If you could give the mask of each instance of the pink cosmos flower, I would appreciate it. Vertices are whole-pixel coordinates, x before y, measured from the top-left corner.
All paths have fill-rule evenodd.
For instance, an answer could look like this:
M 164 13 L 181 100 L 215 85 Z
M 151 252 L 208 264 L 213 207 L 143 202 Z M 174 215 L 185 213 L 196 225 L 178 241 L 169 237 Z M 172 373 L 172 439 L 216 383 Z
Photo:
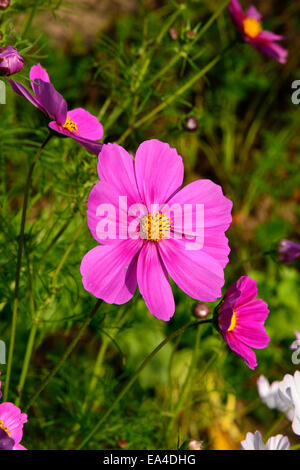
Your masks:
M 267 335 L 265 329 L 264 324 L 269 312 L 267 304 L 262 299 L 256 299 L 257 293 L 256 282 L 247 276 L 243 276 L 228 289 L 218 310 L 218 325 L 221 333 L 224 339 L 232 350 L 243 359 L 250 369 L 254 369 L 257 365 L 256 356 L 251 348 L 262 349 L 266 347 L 270 339 Z
M 282 63 L 286 63 L 288 51 L 278 44 L 278 41 L 284 39 L 284 37 L 262 29 L 262 16 L 253 5 L 244 14 L 240 2 L 237 0 L 232 0 L 229 5 L 228 8 L 231 18 L 238 30 L 243 36 L 245 42 L 249 43 L 252 47 Z
M 13 80 L 9 79 L 10 84 L 15 92 L 24 97 L 40 110 L 53 120 L 48 124 L 50 128 L 60 134 L 74 139 L 90 152 L 98 155 L 101 150 L 103 144 L 96 141 L 103 137 L 103 129 L 97 118 L 82 108 L 78 108 L 68 111 L 67 103 L 61 95 L 56 90 L 50 81 L 47 71 L 38 64 L 32 67 L 30 71 L 30 78 L 31 84 L 35 97 L 21 84 Z
M 0 450 L 26 450 L 25 447 L 20 444 L 23 434 L 23 424 L 27 422 L 27 415 L 21 412 L 21 410 L 12 403 L 8 402 L 3 402 L 5 403 L 0 404 Z M 2 395 L 0 391 L 0 399 Z M 0 383 L 0 388 L 1 390 L 1 381 Z
M 225 233 L 231 222 L 232 202 L 223 195 L 221 187 L 208 180 L 198 180 L 181 189 L 184 171 L 182 159 L 168 144 L 155 140 L 142 142 L 136 153 L 135 160 L 120 146 L 116 144 L 104 145 L 98 161 L 98 173 L 101 181 L 94 186 L 88 199 L 87 221 L 93 237 L 101 244 L 87 253 L 81 263 L 81 272 L 85 289 L 108 303 L 122 304 L 130 300 L 135 292 L 137 285 L 151 314 L 162 320 L 167 321 L 174 315 L 175 305 L 169 279 L 169 275 L 184 292 L 193 298 L 204 301 L 213 301 L 221 295 L 221 288 L 224 283 L 224 268 L 228 261 L 229 247 Z M 202 245 L 190 236 L 192 232 L 197 234 L 195 216 L 198 204 L 204 206 L 204 217 L 199 231 L 205 232 Z M 102 225 L 103 207 L 109 209 L 112 225 L 111 232 L 116 228 L 114 236 L 104 239 L 105 231 Z M 182 211 L 185 207 L 190 217 L 181 234 L 175 232 L 174 223 L 179 226 L 182 221 Z M 119 202 L 125 198 L 128 203 L 125 209 Z M 171 206 L 173 210 L 172 215 L 167 211 Z

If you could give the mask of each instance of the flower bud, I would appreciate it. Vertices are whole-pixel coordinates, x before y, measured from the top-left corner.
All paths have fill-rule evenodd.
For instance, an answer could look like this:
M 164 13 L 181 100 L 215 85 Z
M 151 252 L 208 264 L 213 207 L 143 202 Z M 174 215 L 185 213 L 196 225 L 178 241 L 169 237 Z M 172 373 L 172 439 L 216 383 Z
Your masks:
M 173 41 L 177 40 L 178 36 L 178 32 L 176 28 L 170 28 L 169 33 L 170 36 L 172 40 L 175 40 Z
M 209 316 L 210 312 L 209 308 L 206 304 L 202 303 L 198 303 L 194 306 L 194 309 L 193 313 L 195 317 L 199 319 L 203 319 Z
M 198 122 L 196 118 L 192 116 L 190 116 L 186 118 L 185 123 L 186 129 L 189 131 L 193 131 L 197 130 L 198 126 Z
M 9 76 L 14 74 L 18 72 L 23 68 L 24 60 L 20 55 L 16 49 L 11 46 L 5 47 L 0 47 L 0 75 L 4 75 Z
M 188 442 L 187 449 L 189 450 L 202 450 L 202 441 L 192 440 Z
M 279 261 L 280 261 L 284 264 L 289 264 L 293 262 L 294 260 L 300 256 L 300 244 L 294 242 L 290 240 L 284 239 L 282 240 L 281 240 L 278 246 L 278 255 Z
M 0 0 L 0 10 L 4 10 L 8 8 L 10 5 L 10 0 Z

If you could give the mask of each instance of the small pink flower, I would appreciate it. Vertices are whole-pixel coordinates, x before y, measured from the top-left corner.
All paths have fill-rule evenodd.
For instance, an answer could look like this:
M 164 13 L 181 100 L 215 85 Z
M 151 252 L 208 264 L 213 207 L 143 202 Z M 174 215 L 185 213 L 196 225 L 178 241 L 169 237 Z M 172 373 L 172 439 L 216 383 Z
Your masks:
M 237 0 L 232 0 L 228 7 L 229 13 L 233 22 L 242 35 L 245 41 L 249 43 L 252 47 L 282 63 L 286 63 L 288 51 L 278 44 L 276 44 L 285 38 L 272 32 L 263 30 L 262 25 L 262 16 L 253 5 L 244 14 L 240 2 Z
M 96 141 L 102 138 L 103 134 L 103 129 L 97 118 L 82 108 L 78 108 L 68 111 L 67 104 L 63 97 L 58 93 L 50 81 L 47 71 L 38 64 L 31 67 L 30 74 L 31 85 L 35 95 L 34 97 L 22 84 L 10 79 L 9 81 L 14 91 L 18 94 L 24 97 L 45 114 L 49 116 L 52 120 L 49 124 L 50 128 L 58 133 L 71 138 L 75 140 L 90 152 L 98 155 L 101 150 L 103 144 Z
M 27 450 L 20 443 L 22 439 L 23 433 L 23 426 L 27 421 L 27 415 L 21 412 L 19 408 L 12 403 L 8 402 L 3 402 L 5 403 L 0 404 L 0 450 Z M 0 383 L 0 390 L 1 388 L 1 381 Z M 0 399 L 1 397 L 1 391 L 0 393 Z
M 81 272 L 85 289 L 108 303 L 123 304 L 131 299 L 138 285 L 149 311 L 160 320 L 168 321 L 174 315 L 175 305 L 169 279 L 169 275 L 184 292 L 193 298 L 204 301 L 215 301 L 221 294 L 221 288 L 224 283 L 224 268 L 228 261 L 229 247 L 225 233 L 231 222 L 231 214 L 232 202 L 223 195 L 221 187 L 208 180 L 198 180 L 181 189 L 184 171 L 182 159 L 168 144 L 155 140 L 142 142 L 136 153 L 135 160 L 120 146 L 116 144 L 104 145 L 98 161 L 98 173 L 101 180 L 95 185 L 90 194 L 88 202 L 87 221 L 92 234 L 97 241 L 102 244 L 94 248 L 85 255 L 81 264 Z M 190 250 L 186 248 L 187 242 L 191 243 L 189 236 L 194 230 L 193 221 L 188 227 L 187 234 L 185 229 L 178 240 L 175 236 L 173 220 L 181 219 L 184 205 L 188 206 L 191 220 L 195 221 L 195 213 L 198 205 L 204 205 L 204 221 L 201 227 L 204 232 L 204 242 L 201 249 L 196 246 Z M 112 222 L 117 233 L 111 238 L 105 238 L 99 228 L 102 218 L 98 208 L 104 206 L 115 208 L 116 219 Z M 120 206 L 120 198 L 127 198 L 129 210 L 137 205 L 141 206 L 139 216 L 134 217 Z M 174 208 L 171 218 L 166 209 L 166 204 Z M 137 222 L 133 229 L 132 222 Z
M 267 335 L 265 329 L 264 324 L 269 312 L 267 304 L 262 299 L 256 299 L 257 293 L 256 282 L 247 276 L 243 276 L 228 289 L 218 310 L 218 326 L 223 337 L 231 349 L 245 361 L 249 368 L 254 369 L 257 365 L 256 356 L 251 348 L 262 349 L 267 347 L 270 339 Z

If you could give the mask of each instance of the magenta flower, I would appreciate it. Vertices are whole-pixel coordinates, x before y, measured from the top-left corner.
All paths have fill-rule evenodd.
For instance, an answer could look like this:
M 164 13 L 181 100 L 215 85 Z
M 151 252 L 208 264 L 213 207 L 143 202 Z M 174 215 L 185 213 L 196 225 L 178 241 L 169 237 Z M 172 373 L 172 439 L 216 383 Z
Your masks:
M 24 60 L 17 50 L 11 46 L 7 46 L 5 47 L 0 47 L 0 74 L 2 75 L 9 76 L 14 74 L 18 72 L 23 68 Z
M 23 434 L 23 426 L 27 421 L 27 415 L 21 412 L 19 408 L 12 403 L 8 402 L 3 402 L 5 403 L 0 404 L 0 450 L 26 450 L 25 447 L 20 444 Z M 0 391 L 0 399 L 2 395 Z M 0 388 L 1 390 L 1 381 L 0 383 Z
M 168 144 L 155 140 L 142 142 L 136 153 L 135 160 L 120 146 L 116 144 L 104 145 L 98 161 L 98 173 L 101 180 L 95 185 L 90 194 L 88 202 L 87 219 L 92 235 L 101 245 L 94 248 L 85 255 L 81 264 L 81 272 L 85 289 L 108 303 L 122 304 L 130 300 L 135 292 L 137 285 L 151 314 L 167 322 L 174 315 L 175 305 L 169 279 L 169 275 L 184 292 L 193 298 L 204 301 L 213 301 L 220 296 L 224 280 L 223 270 L 228 261 L 229 247 L 224 233 L 230 225 L 232 202 L 223 195 L 221 187 L 208 180 L 198 180 L 181 189 L 184 171 L 182 159 Z M 202 203 L 204 207 L 204 214 L 198 232 L 195 221 L 197 210 Z M 181 230 L 182 214 L 185 208 L 188 216 L 184 213 L 185 225 Z M 199 242 L 200 232 L 204 235 L 203 243 Z M 102 223 L 109 218 L 108 228 Z M 171 206 L 172 215 L 168 211 Z
M 263 30 L 262 27 L 262 16 L 253 5 L 244 14 L 240 2 L 237 0 L 232 0 L 228 7 L 229 13 L 233 22 L 239 31 L 243 36 L 245 42 L 249 43 L 252 47 L 282 63 L 286 63 L 288 51 L 278 44 L 278 42 L 285 38 L 272 32 Z
M 227 343 L 231 349 L 245 361 L 249 368 L 254 369 L 257 365 L 256 356 L 251 348 L 262 349 L 266 347 L 270 339 L 267 335 L 265 329 L 264 324 L 269 312 L 267 304 L 262 299 L 256 299 L 257 293 L 256 282 L 247 276 L 243 276 L 228 289 L 218 310 L 218 326 L 223 338 Z
M 45 114 L 49 116 L 52 120 L 49 124 L 50 128 L 60 134 L 74 139 L 90 152 L 98 155 L 101 150 L 103 144 L 96 141 L 103 137 L 103 129 L 97 118 L 82 108 L 78 108 L 68 111 L 67 104 L 63 97 L 58 93 L 50 81 L 47 71 L 38 64 L 32 67 L 30 71 L 30 77 L 31 83 L 35 96 L 32 95 L 24 86 L 17 82 L 10 79 L 9 81 L 14 91 L 24 97 Z
M 278 245 L 278 255 L 279 261 L 283 263 L 284 264 L 290 264 L 296 259 L 300 256 L 300 244 L 297 243 L 287 239 L 282 239 Z

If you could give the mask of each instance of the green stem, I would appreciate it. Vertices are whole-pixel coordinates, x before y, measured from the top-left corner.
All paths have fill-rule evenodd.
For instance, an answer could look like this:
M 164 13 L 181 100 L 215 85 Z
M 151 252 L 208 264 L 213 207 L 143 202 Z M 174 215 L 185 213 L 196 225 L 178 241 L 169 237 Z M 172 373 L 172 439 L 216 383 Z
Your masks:
M 174 413 L 172 413 L 172 417 L 168 424 L 166 433 L 167 439 L 173 427 L 175 421 L 182 407 L 190 381 L 191 376 L 196 362 L 197 354 L 199 345 L 200 335 L 200 328 L 197 329 L 197 330 L 195 343 L 193 355 L 190 364 L 189 368 L 186 375 L 185 380 L 182 387 L 181 388 L 179 397 L 175 407 Z
M 33 286 L 32 273 L 30 267 L 30 262 L 28 250 L 26 250 L 26 244 L 25 247 L 25 253 L 27 260 L 27 265 L 29 284 L 30 308 L 31 317 L 33 322 L 28 340 L 24 359 L 19 382 L 17 389 L 18 393 L 15 403 L 16 407 L 20 405 L 22 394 L 26 379 L 35 339 L 36 334 L 37 330 L 37 320 L 35 317 L 35 308 L 34 301 Z
M 98 430 L 101 426 L 107 419 L 115 407 L 126 394 L 135 382 L 140 374 L 147 365 L 160 350 L 170 341 L 190 328 L 202 324 L 210 323 L 213 321 L 210 319 L 197 322 L 189 323 L 180 328 L 171 334 L 162 341 L 145 359 L 140 366 L 136 371 L 132 377 L 123 388 L 117 396 L 111 405 L 88 435 L 81 443 L 77 448 L 77 450 L 82 449 L 88 442 Z
M 149 113 L 145 116 L 136 122 L 132 127 L 127 129 L 123 134 L 118 141 L 119 144 L 123 142 L 133 130 L 139 128 L 143 124 L 148 121 L 152 120 L 155 116 L 169 105 L 174 102 L 177 98 L 183 94 L 191 87 L 210 70 L 212 69 L 217 62 L 219 62 L 221 55 L 216 56 L 211 62 L 200 71 L 196 74 L 174 93 L 171 95 Z
M 72 353 L 86 329 L 91 322 L 92 319 L 98 310 L 103 301 L 102 299 L 99 299 L 94 307 L 84 322 L 81 326 L 78 332 L 72 341 L 69 346 L 60 360 L 54 368 L 48 375 L 44 380 L 38 389 L 29 401 L 29 402 L 25 410 L 26 411 L 31 407 L 40 394 L 49 383 Z
M 269 430 L 265 436 L 264 439 L 265 443 L 271 435 L 279 428 L 284 421 L 286 417 L 285 414 L 281 414 L 277 420 L 276 420 L 274 424 Z
M 18 250 L 17 257 L 17 263 L 15 283 L 15 289 L 13 309 L 11 333 L 11 337 L 8 357 L 7 368 L 4 393 L 3 400 L 7 401 L 9 389 L 10 380 L 13 358 L 14 349 L 16 332 L 17 316 L 18 311 L 19 291 L 20 275 L 22 258 L 26 217 L 31 181 L 32 175 L 36 164 L 44 148 L 51 138 L 52 134 L 49 134 L 38 150 L 30 166 L 26 182 L 22 212 L 21 225 L 20 230 Z

